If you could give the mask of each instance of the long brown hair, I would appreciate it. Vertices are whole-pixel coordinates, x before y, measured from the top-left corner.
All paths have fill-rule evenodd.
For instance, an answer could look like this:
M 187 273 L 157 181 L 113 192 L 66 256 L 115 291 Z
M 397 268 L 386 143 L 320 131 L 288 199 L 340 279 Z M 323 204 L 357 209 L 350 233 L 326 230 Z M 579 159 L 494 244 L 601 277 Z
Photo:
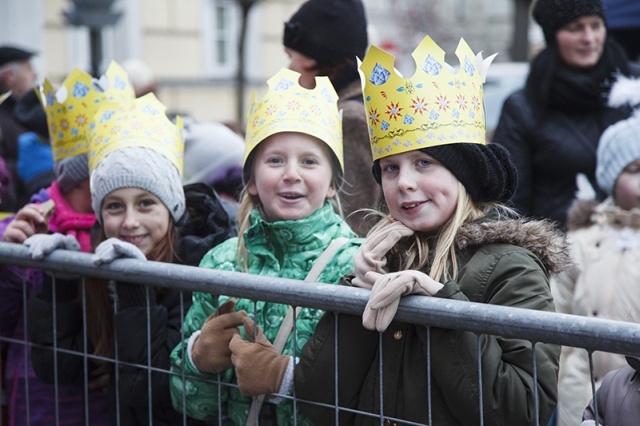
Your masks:
M 88 337 L 94 346 L 94 354 L 98 356 L 109 357 L 114 355 L 114 337 L 113 332 L 114 306 L 108 280 L 90 277 L 85 280 L 86 284 L 85 288 L 86 296 Z M 170 223 L 165 237 L 154 249 L 147 258 L 149 260 L 167 263 L 174 263 L 177 259 L 174 247 L 177 236 L 177 232 L 173 218 L 169 216 Z M 107 239 L 102 226 L 101 225 L 92 239 L 92 252 L 102 242 Z M 156 297 L 165 288 L 155 288 Z

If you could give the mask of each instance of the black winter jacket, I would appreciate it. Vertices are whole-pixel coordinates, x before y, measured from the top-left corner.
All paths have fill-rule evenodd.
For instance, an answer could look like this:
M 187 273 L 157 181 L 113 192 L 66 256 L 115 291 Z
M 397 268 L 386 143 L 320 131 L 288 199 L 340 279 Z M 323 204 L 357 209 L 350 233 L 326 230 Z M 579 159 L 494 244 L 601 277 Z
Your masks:
M 568 208 L 575 197 L 576 187 L 576 174 L 583 173 L 590 179 L 593 188 L 598 188 L 595 180 L 596 150 L 602 132 L 610 125 L 629 116 L 629 111 L 609 108 L 583 113 L 570 114 L 556 110 L 547 111 L 544 116 L 537 119 L 525 94 L 525 90 L 521 89 L 508 97 L 504 104 L 499 122 L 492 140 L 508 149 L 518 172 L 519 183 L 511 201 L 516 209 L 525 216 L 552 219 L 562 226 L 566 226 Z M 604 199 L 604 193 L 598 192 L 599 200 Z
M 162 371 L 152 371 L 151 387 L 148 382 L 148 365 L 155 369 L 170 371 L 170 352 L 182 339 L 181 331 L 183 315 L 188 311 L 192 301 L 191 292 L 168 288 L 157 290 L 149 286 L 149 309 L 147 309 L 147 291 L 145 285 L 117 282 L 110 293 L 118 295 L 118 307 L 114 316 L 115 342 L 118 364 L 108 361 L 105 368 L 109 376 L 108 392 L 112 425 L 128 426 L 149 424 L 149 399 L 152 401 L 152 423 L 159 426 L 181 424 L 184 416 L 173 409 L 169 391 L 169 374 Z M 42 291 L 29 301 L 28 329 L 33 343 L 32 356 L 33 368 L 39 378 L 46 383 L 69 383 L 80 379 L 85 371 L 83 353 L 93 354 L 94 348 L 83 329 L 83 310 L 76 280 L 56 279 L 55 304 L 57 323 L 57 338 L 54 342 L 53 330 L 53 279 L 45 274 Z M 206 251 L 236 234 L 232 219 L 227 214 L 228 206 L 224 206 L 211 188 L 203 184 L 193 184 L 185 187 L 187 212 L 178 225 L 179 238 L 175 245 L 177 256 L 183 263 L 192 265 L 202 257 Z M 100 371 L 97 364 L 89 359 L 87 369 L 87 380 L 91 381 Z M 56 361 L 52 353 L 55 342 L 58 349 L 74 351 L 81 354 L 58 352 Z M 202 423 L 190 419 L 188 425 L 198 425 Z

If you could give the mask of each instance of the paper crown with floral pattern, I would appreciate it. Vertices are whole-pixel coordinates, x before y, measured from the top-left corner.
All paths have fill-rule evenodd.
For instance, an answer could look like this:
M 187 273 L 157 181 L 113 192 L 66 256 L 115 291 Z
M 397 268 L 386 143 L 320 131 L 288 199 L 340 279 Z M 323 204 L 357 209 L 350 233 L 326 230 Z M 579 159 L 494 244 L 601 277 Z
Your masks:
M 99 109 L 93 118 L 92 127 L 88 134 L 89 158 L 89 171 L 93 171 L 102 160 L 115 151 L 125 148 L 138 147 L 151 149 L 161 154 L 175 165 L 182 177 L 183 170 L 184 136 L 182 117 L 177 117 L 175 125 L 165 114 L 166 107 L 156 98 L 154 94 L 150 93 L 132 101 L 126 102 L 107 102 Z
M 88 152 L 86 134 L 95 113 L 106 101 L 119 102 L 124 101 L 131 102 L 135 97 L 133 89 L 130 84 L 126 72 L 116 63 L 112 61 L 105 74 L 99 79 L 95 79 L 85 72 L 76 68 L 67 77 L 59 88 L 55 91 L 49 79 L 45 79 L 40 89 L 40 99 L 46 113 L 50 134 L 54 161 L 59 161 L 65 158 Z
M 299 81 L 300 73 L 284 68 L 268 80 L 269 90 L 262 99 L 257 100 L 254 92 L 248 109 L 244 163 L 257 145 L 271 135 L 283 132 L 295 132 L 304 133 L 315 137 L 326 143 L 338 159 L 340 166 L 344 171 L 343 156 L 342 125 L 341 114 L 337 106 L 338 96 L 328 77 L 316 77 L 316 85 L 314 89 L 307 89 L 300 86 Z
M 488 67 L 495 55 L 483 60 L 481 53 L 475 56 L 465 41 L 461 39 L 455 52 L 460 62 L 460 70 L 456 70 L 445 62 L 445 52 L 427 35 L 412 53 L 417 69 L 411 78 L 403 78 L 394 68 L 394 56 L 372 45 L 359 66 L 368 121 L 371 148 L 374 161 L 387 156 L 428 147 L 462 142 L 485 144 L 485 120 L 483 100 L 483 85 Z

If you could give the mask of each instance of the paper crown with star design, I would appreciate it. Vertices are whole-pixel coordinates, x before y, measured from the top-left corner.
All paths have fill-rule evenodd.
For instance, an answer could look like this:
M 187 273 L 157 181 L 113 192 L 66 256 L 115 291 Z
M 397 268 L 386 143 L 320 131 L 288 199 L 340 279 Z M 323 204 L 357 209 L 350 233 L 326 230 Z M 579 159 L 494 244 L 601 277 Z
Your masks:
M 94 115 L 105 101 L 118 102 L 124 101 L 131 102 L 135 97 L 133 89 L 130 84 L 126 73 L 116 62 L 112 62 L 105 73 L 100 79 L 95 79 L 84 71 L 76 68 L 70 73 L 59 88 L 55 91 L 49 79 L 45 79 L 40 89 L 40 99 L 45 111 L 49 128 L 54 161 L 58 162 L 66 158 L 86 153 L 88 149 L 87 145 L 86 134 Z
M 284 68 L 268 80 L 269 90 L 262 99 L 257 100 L 254 92 L 248 109 L 245 148 L 244 163 L 258 144 L 273 134 L 285 132 L 297 132 L 307 134 L 315 137 L 327 144 L 338 160 L 342 170 L 344 170 L 343 155 L 342 124 L 341 114 L 337 106 L 338 96 L 328 77 L 316 77 L 316 85 L 314 89 L 306 89 L 299 85 L 300 74 L 292 70 Z
M 470 143 L 485 144 L 485 117 L 483 101 L 483 87 L 488 67 L 496 55 L 483 59 L 481 53 L 475 56 L 465 41 L 461 39 L 455 52 L 460 62 L 460 67 L 457 71 L 445 62 L 445 52 L 427 35 L 412 53 L 417 69 L 412 77 L 404 78 L 394 68 L 394 56 L 372 45 L 363 61 L 359 64 L 365 105 L 367 113 L 371 148 L 374 161 L 391 155 L 434 146 L 456 143 Z
M 154 94 L 150 93 L 132 101 L 114 102 L 105 103 L 96 113 L 93 119 L 92 128 L 88 134 L 89 156 L 89 171 L 93 171 L 102 160 L 117 150 L 134 147 L 150 149 L 161 154 L 175 166 L 181 177 L 183 170 L 184 136 L 182 117 L 177 117 L 175 125 L 165 114 L 166 107 L 156 98 Z

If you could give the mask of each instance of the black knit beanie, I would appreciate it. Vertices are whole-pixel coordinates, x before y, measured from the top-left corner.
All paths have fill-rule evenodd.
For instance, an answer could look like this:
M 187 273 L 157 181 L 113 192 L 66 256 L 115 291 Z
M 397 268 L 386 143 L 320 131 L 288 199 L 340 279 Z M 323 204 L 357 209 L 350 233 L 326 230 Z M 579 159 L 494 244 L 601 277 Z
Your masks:
M 508 151 L 500 145 L 494 144 L 483 145 L 474 143 L 456 143 L 425 148 L 421 150 L 434 158 L 450 171 L 464 186 L 474 202 L 492 202 L 505 203 L 512 197 L 517 185 L 517 171 L 510 159 Z M 373 168 L 373 173 L 377 182 L 381 184 L 381 170 L 379 160 L 375 160 Z
M 367 22 L 362 0 L 309 0 L 300 6 L 297 12 L 285 23 L 283 45 L 326 65 L 335 65 L 343 63 L 348 60 L 355 60 L 356 56 L 362 59 L 368 45 Z
M 602 0 L 537 0 L 533 8 L 532 14 L 534 19 L 542 28 L 547 45 L 555 44 L 555 34 L 557 30 L 572 21 L 581 17 L 591 15 L 599 15 L 606 23 L 605 12 L 605 8 Z

